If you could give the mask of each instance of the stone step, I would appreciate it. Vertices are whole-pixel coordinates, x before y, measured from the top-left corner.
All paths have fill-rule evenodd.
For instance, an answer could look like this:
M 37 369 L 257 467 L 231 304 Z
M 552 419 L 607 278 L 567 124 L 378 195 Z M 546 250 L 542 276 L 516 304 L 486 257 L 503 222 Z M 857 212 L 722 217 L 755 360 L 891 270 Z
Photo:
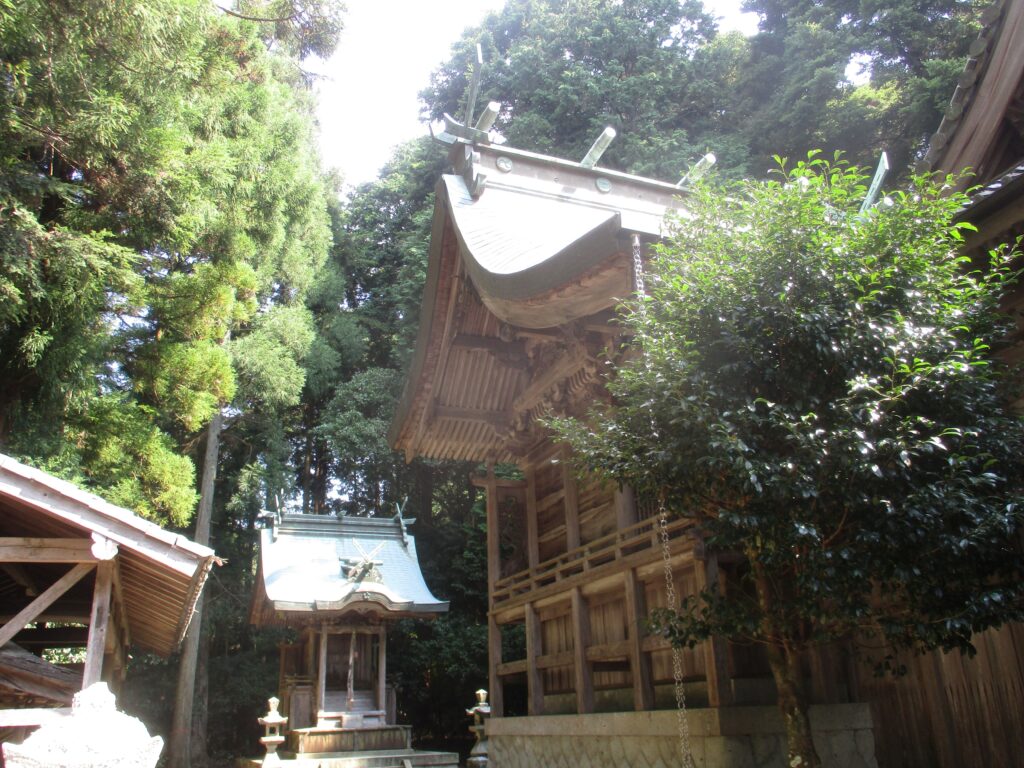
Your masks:
M 414 768 L 459 768 L 459 759 L 456 753 L 435 752 L 411 750 L 387 750 L 385 751 L 336 753 L 317 753 L 293 757 L 285 753 L 281 753 L 280 768 L 405 768 L 409 767 Z M 236 764 L 236 768 L 260 768 L 263 759 L 239 759 Z

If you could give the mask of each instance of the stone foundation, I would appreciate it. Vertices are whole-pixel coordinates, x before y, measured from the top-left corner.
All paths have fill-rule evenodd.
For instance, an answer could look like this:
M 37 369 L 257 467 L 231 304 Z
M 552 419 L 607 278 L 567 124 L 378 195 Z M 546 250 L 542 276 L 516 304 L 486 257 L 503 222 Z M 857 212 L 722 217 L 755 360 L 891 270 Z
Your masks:
M 313 727 L 291 730 L 287 735 L 287 744 L 284 751 L 290 752 L 300 755 L 312 753 L 326 753 L 364 751 L 410 749 L 410 726 L 398 725 L 356 729 L 324 728 Z
M 676 768 L 680 761 L 676 711 L 656 711 L 489 719 L 486 726 L 490 750 L 490 768 Z M 776 707 L 735 707 L 689 710 L 688 719 L 692 750 L 697 768 L 786 768 L 784 731 L 781 717 Z M 871 715 L 868 704 L 811 706 L 810 715 L 815 743 L 825 768 L 877 768 Z

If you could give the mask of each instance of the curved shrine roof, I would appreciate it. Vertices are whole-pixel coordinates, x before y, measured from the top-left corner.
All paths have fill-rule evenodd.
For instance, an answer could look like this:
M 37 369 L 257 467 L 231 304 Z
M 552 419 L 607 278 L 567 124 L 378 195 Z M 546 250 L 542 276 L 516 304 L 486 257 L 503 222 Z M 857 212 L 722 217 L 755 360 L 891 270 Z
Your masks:
M 596 366 L 601 348 L 616 331 L 609 321 L 615 306 L 633 291 L 631 241 L 634 234 L 647 243 L 661 239 L 665 212 L 681 209 L 683 190 L 676 185 L 501 146 L 459 143 L 452 148 L 453 173 L 444 175 L 437 185 L 427 275 L 420 312 L 419 334 L 405 389 L 389 433 L 389 442 L 410 459 L 416 455 L 458 460 L 512 460 L 520 447 L 510 442 L 528 440 L 529 425 L 549 398 L 568 388 L 570 395 L 581 395 Z
M 344 611 L 430 614 L 448 611 L 448 603 L 433 596 L 423 579 L 413 537 L 398 518 L 367 518 L 293 514 L 284 516 L 274 528 L 261 530 L 260 557 L 262 587 L 273 611 L 287 613 L 340 612 Z

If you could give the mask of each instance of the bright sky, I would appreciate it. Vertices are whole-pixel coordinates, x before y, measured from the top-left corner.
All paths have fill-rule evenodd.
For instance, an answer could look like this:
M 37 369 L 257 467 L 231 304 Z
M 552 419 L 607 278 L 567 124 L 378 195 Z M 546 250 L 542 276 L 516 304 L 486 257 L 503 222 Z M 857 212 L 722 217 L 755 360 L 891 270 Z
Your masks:
M 339 169 L 350 186 L 374 179 L 396 145 L 427 132 L 427 126 L 420 122 L 418 92 L 428 85 L 431 72 L 447 59 L 451 46 L 467 27 L 478 25 L 489 11 L 501 9 L 505 0 L 347 0 L 346 26 L 336 55 L 315 69 L 324 76 L 318 87 L 321 154 L 326 167 Z M 739 29 L 750 35 L 756 28 L 756 16 L 737 13 L 741 0 L 706 0 L 716 14 L 725 18 L 722 29 Z

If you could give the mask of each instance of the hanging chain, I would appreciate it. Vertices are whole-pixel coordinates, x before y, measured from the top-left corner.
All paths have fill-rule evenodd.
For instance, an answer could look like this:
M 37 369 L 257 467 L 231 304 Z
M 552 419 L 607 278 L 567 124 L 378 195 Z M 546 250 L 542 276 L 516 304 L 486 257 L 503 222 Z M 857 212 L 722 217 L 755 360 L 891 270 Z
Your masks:
M 671 649 L 678 732 L 679 747 L 683 768 L 694 768 L 689 726 L 686 709 L 685 691 L 683 681 L 682 650 L 673 644 Z M 665 583 L 666 605 L 673 609 L 678 603 L 671 562 L 670 539 L 668 528 L 668 514 L 663 495 L 659 495 L 659 515 L 658 522 L 662 553 Z M 634 235 L 632 241 L 632 251 L 636 292 L 640 302 L 638 312 L 646 314 L 645 291 L 641 243 L 638 235 Z
M 685 691 L 683 681 L 682 650 L 673 643 L 671 650 L 679 745 L 684 768 L 694 768 L 689 726 L 686 709 Z M 662 498 L 659 507 L 659 523 L 666 591 L 666 604 L 673 608 L 678 604 L 671 564 L 667 510 Z
M 641 302 L 639 311 L 643 313 L 645 310 L 644 300 L 646 299 L 641 244 L 639 236 L 634 234 L 632 241 L 632 250 L 635 284 L 635 290 Z

